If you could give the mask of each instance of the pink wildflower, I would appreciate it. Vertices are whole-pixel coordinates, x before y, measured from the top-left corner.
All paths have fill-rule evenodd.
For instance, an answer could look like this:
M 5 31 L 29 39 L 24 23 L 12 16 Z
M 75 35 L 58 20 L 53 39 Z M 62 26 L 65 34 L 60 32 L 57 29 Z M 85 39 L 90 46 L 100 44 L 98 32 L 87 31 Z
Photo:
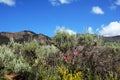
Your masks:
M 74 55 L 78 55 L 78 51 L 74 51 Z
M 68 57 L 64 56 L 64 60 Z
M 68 62 L 66 55 L 65 57 L 64 55 L 64 60 L 67 64 Z

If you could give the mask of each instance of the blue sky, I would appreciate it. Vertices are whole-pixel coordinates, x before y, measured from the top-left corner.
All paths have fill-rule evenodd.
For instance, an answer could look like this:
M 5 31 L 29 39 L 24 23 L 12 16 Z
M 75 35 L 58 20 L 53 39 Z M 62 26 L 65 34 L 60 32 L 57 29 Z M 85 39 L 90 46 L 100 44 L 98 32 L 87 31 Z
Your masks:
M 87 31 L 90 33 L 100 34 L 106 36 L 111 36 L 120 35 L 120 0 L 0 0 L 0 32 L 14 32 L 26 30 L 30 30 L 37 33 L 41 33 L 49 36 L 53 36 L 57 27 L 64 27 L 69 30 L 71 30 L 77 33 L 82 33 Z

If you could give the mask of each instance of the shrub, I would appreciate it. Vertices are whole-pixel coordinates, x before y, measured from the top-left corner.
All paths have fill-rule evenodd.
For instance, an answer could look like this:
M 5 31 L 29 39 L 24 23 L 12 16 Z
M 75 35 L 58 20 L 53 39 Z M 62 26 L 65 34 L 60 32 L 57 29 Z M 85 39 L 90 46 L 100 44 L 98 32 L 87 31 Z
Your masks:
M 21 54 L 24 58 L 30 65 L 34 64 L 35 60 L 36 58 L 37 60 L 37 56 L 36 52 L 35 52 L 38 47 L 39 49 L 39 44 L 36 40 L 32 40 L 34 41 L 27 42 L 23 44 L 23 46 L 20 51 L 21 51 Z
M 58 31 L 52 39 L 53 44 L 57 47 L 63 52 L 64 52 L 64 53 L 68 51 L 66 50 L 68 50 L 76 45 L 76 40 L 75 42 L 76 38 L 76 35 L 74 34 L 70 34 L 64 30 L 62 31 Z
M 18 57 L 17 54 L 14 54 L 14 50 L 10 49 L 9 47 L 4 45 L 5 46 L 0 46 L 0 58 L 1 66 L 0 64 L 1 68 L 3 67 L 2 71 L 4 72 L 8 72 L 7 73 L 3 73 L 3 74 L 12 73 L 18 73 L 20 71 L 24 71 L 29 69 L 30 67 L 28 63 L 26 62 L 25 61 L 22 56 L 22 55 Z
M 31 70 L 31 68 L 28 62 L 26 62 L 22 56 L 18 56 L 20 57 L 18 59 L 17 57 L 12 60 L 9 65 L 10 68 L 16 73 L 27 71 Z
M 7 47 L 9 46 L 2 45 L 4 46 L 0 46 L 0 59 L 1 65 L 0 66 L 5 68 L 8 69 L 9 69 L 9 65 L 11 61 L 15 58 L 14 51 L 9 48 Z
M 39 48 L 37 48 L 35 52 L 36 52 L 38 58 L 36 59 L 35 63 L 37 64 L 41 64 L 48 65 L 52 64 L 52 67 L 54 63 L 57 63 L 57 59 L 59 59 L 58 55 L 59 53 L 59 49 L 58 49 L 53 45 L 44 45 L 40 46 Z M 56 55 L 57 55 L 57 56 L 56 57 Z
M 14 50 L 15 55 L 16 54 L 20 54 L 21 52 L 21 50 L 23 46 L 21 43 L 15 42 L 13 38 L 11 38 L 9 43 L 8 46 L 10 49 Z
M 50 55 L 54 54 L 59 51 L 54 45 L 44 45 L 40 46 L 38 49 L 37 47 L 35 51 L 38 57 L 38 58 L 42 59 Z
M 99 36 L 96 35 L 96 36 L 92 34 L 82 34 L 78 36 L 78 45 L 86 46 L 87 45 L 88 46 L 89 45 L 93 46 L 91 45 L 95 46 L 98 45 L 102 45 L 103 43 L 103 41 L 102 36 L 97 35 Z

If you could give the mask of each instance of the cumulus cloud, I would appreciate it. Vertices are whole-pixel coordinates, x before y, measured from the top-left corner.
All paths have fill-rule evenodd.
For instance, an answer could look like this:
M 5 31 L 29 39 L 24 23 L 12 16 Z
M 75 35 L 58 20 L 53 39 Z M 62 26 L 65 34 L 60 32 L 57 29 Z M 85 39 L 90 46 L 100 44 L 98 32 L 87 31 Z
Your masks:
M 104 14 L 104 12 L 99 6 L 95 6 L 93 7 L 92 8 L 92 12 L 95 14 Z
M 76 32 L 70 29 L 66 28 L 63 26 L 62 27 L 58 26 L 57 25 L 55 32 L 55 33 L 58 32 L 64 32 L 64 31 L 70 34 L 71 35 L 76 35 Z
M 90 34 L 94 34 L 92 27 L 88 27 L 88 33 Z
M 75 0 L 49 0 L 50 3 L 54 6 L 58 6 L 64 4 L 69 4 L 74 1 L 77 1 Z
M 114 21 L 116 22 L 112 22 L 106 26 L 103 25 L 101 30 L 99 30 L 99 34 L 105 36 L 113 36 L 120 35 L 120 21 Z
M 9 6 L 14 6 L 15 4 L 15 0 L 0 0 L 0 4 L 1 3 L 5 4 Z
M 120 5 L 120 0 L 116 0 L 115 4 L 118 5 Z

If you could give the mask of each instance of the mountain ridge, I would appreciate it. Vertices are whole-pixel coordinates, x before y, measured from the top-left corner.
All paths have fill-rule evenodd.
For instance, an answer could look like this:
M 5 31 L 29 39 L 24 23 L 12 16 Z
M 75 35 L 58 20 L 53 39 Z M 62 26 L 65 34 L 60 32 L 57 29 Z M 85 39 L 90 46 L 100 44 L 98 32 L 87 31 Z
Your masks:
M 5 44 L 3 43 L 7 44 L 10 40 L 10 38 L 12 38 L 17 42 L 22 42 L 20 43 L 25 42 L 26 42 L 32 39 L 36 39 L 40 44 L 51 44 L 51 37 L 48 36 L 40 33 L 41 34 L 35 34 L 37 33 L 27 30 L 22 30 L 24 31 L 16 32 L 0 32 L 0 44 Z M 120 35 L 116 36 L 108 37 L 103 37 L 104 42 L 120 42 Z M 76 34 L 80 36 L 82 34 Z
M 37 34 L 33 32 L 28 30 L 23 30 L 25 31 L 15 32 L 0 32 L 0 44 L 4 44 L 3 43 L 7 44 L 10 40 L 10 38 L 12 38 L 17 42 L 21 42 L 21 43 L 25 41 L 27 42 L 28 41 L 32 39 L 36 39 L 40 44 L 47 44 L 51 43 L 50 40 L 51 42 L 51 38 L 43 34 Z

